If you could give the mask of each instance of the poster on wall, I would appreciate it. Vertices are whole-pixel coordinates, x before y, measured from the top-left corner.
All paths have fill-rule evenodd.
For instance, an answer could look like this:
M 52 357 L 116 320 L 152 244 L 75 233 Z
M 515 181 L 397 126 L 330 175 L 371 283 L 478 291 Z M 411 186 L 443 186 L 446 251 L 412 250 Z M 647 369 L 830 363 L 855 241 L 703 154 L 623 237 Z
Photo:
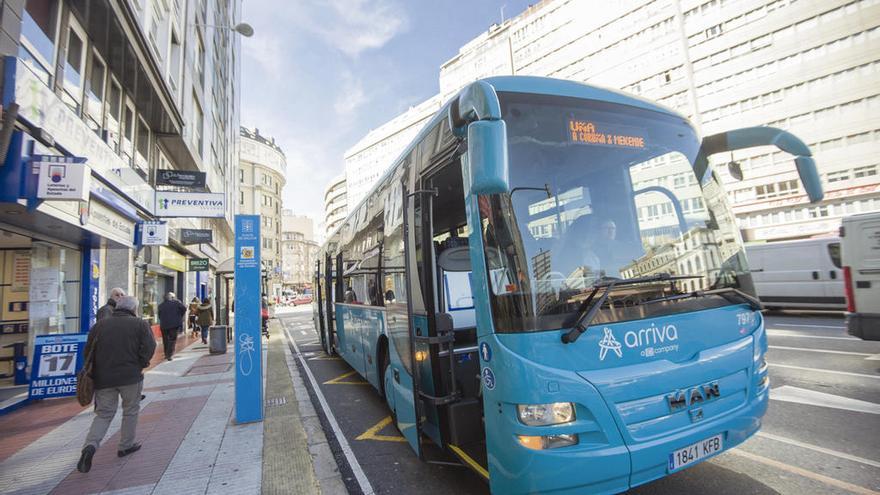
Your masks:
M 33 268 L 30 275 L 29 296 L 29 308 L 31 321 L 32 320 L 54 317 L 57 311 L 60 297 L 60 276 L 61 274 L 57 268 Z
M 31 379 L 29 389 L 29 399 L 37 399 L 71 396 L 76 394 L 77 374 L 83 364 L 83 356 L 86 345 L 88 334 L 77 333 L 71 334 L 39 335 L 35 337 L 33 358 L 31 368 Z
M 30 275 L 30 252 L 21 252 L 17 251 L 13 253 L 13 263 L 12 272 L 11 289 L 16 292 L 28 290 Z

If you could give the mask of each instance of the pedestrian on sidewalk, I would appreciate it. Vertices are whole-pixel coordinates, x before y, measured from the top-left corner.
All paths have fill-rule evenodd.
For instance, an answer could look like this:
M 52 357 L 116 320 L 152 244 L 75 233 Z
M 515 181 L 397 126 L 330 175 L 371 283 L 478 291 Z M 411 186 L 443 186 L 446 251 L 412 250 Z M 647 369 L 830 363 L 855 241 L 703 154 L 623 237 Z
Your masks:
M 197 322 L 200 328 L 202 343 L 207 344 L 208 342 L 208 335 L 209 329 L 214 323 L 214 319 L 213 308 L 209 298 L 205 297 L 201 305 L 198 306 L 198 315 Z
M 197 319 L 198 315 L 198 308 L 200 304 L 200 301 L 198 297 L 193 297 L 193 298 L 189 305 L 189 319 L 191 332 L 194 338 L 198 329 Z
M 158 307 L 158 313 L 160 328 L 162 335 L 165 357 L 167 361 L 171 361 L 175 348 L 178 333 L 183 323 L 183 318 L 187 311 L 187 307 L 183 303 L 178 300 L 173 292 L 167 292 L 165 299 Z
M 96 314 L 96 322 L 105 318 L 111 316 L 117 304 L 118 300 L 126 295 L 123 289 L 118 287 L 111 289 L 109 298 L 106 304 L 100 308 L 98 310 Z
M 116 413 L 118 398 L 121 397 L 123 414 L 117 456 L 123 457 L 140 449 L 140 444 L 134 443 L 143 384 L 143 369 L 148 367 L 156 347 L 149 323 L 136 315 L 137 299 L 130 296 L 124 296 L 119 299 L 111 316 L 97 322 L 90 332 L 85 352 L 87 356 L 93 346 L 94 360 L 93 375 L 95 390 L 95 416 L 85 442 L 77 468 L 81 472 L 88 472 L 91 468 L 92 459 Z

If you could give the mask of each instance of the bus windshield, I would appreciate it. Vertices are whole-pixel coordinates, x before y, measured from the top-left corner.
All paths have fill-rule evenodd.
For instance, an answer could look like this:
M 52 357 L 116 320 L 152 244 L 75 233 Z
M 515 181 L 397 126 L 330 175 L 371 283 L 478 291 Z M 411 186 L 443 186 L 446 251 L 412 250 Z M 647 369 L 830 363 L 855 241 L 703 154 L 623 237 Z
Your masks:
M 716 175 L 710 174 L 700 183 L 691 166 L 701 144 L 690 123 L 677 116 L 620 104 L 564 97 L 501 93 L 502 116 L 507 126 L 510 192 L 480 196 L 478 200 L 495 325 L 498 332 L 553 330 L 574 324 L 579 308 L 595 286 L 609 280 L 668 274 L 676 280 L 632 285 L 624 284 L 612 291 L 592 321 L 596 323 L 623 321 L 721 306 L 744 301 L 728 293 L 753 295 L 754 291 L 734 218 Z

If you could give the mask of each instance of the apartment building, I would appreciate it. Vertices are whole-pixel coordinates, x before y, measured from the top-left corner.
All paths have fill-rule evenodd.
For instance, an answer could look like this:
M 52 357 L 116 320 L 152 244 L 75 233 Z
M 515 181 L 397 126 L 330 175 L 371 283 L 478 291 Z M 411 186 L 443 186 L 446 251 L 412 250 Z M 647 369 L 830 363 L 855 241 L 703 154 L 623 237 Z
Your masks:
M 265 290 L 269 296 L 280 297 L 283 286 L 282 243 L 282 192 L 286 182 L 286 158 L 283 151 L 275 142 L 274 138 L 260 134 L 260 130 L 241 127 L 240 164 L 238 170 L 238 213 L 242 214 L 259 215 L 261 219 L 261 258 L 264 274 Z
M 742 181 L 731 177 L 724 166 L 718 167 L 746 241 L 772 241 L 834 234 L 843 215 L 880 209 L 880 112 L 880 6 L 876 0 L 811 2 L 800 0 L 625 0 L 611 4 L 589 0 L 544 0 L 471 40 L 439 68 L 439 94 L 425 101 L 446 100 L 467 83 L 491 75 L 535 75 L 575 80 L 619 89 L 660 102 L 688 116 L 704 135 L 744 126 L 772 126 L 791 131 L 808 143 L 814 152 L 826 192 L 825 201 L 810 205 L 798 182 L 792 157 L 773 148 L 759 148 L 713 157 L 716 166 L 736 160 L 745 172 Z M 380 139 L 365 139 L 346 153 L 346 175 L 377 178 L 406 145 L 394 137 L 418 119 L 406 113 L 381 127 Z M 370 189 L 366 182 L 357 189 Z

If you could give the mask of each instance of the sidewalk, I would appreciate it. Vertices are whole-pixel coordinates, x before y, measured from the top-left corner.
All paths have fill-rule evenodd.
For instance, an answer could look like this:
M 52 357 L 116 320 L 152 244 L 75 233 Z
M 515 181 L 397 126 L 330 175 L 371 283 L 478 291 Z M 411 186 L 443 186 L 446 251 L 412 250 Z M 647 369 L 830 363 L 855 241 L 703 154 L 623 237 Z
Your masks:
M 93 417 L 92 407 L 83 408 L 73 399 L 47 400 L 31 404 L 0 418 L 0 494 L 189 494 L 320 493 L 319 484 L 328 488 L 325 493 L 340 493 L 335 488 L 342 485 L 334 461 L 332 466 L 309 452 L 309 445 L 320 440 L 305 434 L 299 410 L 307 405 L 296 400 L 288 364 L 289 355 L 277 322 L 273 319 L 272 338 L 263 353 L 266 388 L 265 422 L 234 425 L 234 355 L 231 347 L 226 354 L 210 355 L 205 345 L 190 338 L 180 341 L 173 361 L 164 361 L 158 348 L 152 367 L 145 374 L 144 393 L 137 431 L 137 440 L 143 446 L 140 451 L 121 459 L 116 456 L 121 414 L 119 410 L 94 458 L 91 472 L 84 474 L 75 470 L 80 451 Z M 322 473 L 322 480 L 315 475 L 316 470 Z

